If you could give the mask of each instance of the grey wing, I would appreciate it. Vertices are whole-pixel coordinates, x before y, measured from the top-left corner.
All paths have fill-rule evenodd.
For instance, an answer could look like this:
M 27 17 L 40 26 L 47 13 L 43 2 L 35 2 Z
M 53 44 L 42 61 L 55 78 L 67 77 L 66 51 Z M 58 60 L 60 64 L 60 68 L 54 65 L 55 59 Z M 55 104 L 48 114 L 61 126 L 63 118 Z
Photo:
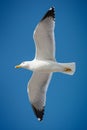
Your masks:
M 33 35 L 36 47 L 36 54 L 35 58 L 38 59 L 43 59 L 41 60 L 45 59 L 50 60 L 54 60 L 55 58 L 55 39 L 54 35 L 55 19 L 55 12 L 53 7 L 48 10 L 48 11 L 37 26 L 34 32 L 34 35 Z
M 42 120 L 44 114 L 44 110 L 46 99 L 46 93 L 50 79 L 51 79 L 51 74 L 47 73 L 44 73 L 34 72 L 28 84 L 28 95 L 33 109 L 35 114 L 38 119 L 38 120 Z

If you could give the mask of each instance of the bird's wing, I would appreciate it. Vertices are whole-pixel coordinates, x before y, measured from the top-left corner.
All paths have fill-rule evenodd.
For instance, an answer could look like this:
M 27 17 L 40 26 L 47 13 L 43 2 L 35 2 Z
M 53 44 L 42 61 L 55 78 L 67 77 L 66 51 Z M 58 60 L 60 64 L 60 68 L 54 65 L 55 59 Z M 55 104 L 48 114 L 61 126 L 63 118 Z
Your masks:
M 34 32 L 34 35 L 33 35 L 36 47 L 36 54 L 35 58 L 38 59 L 43 60 L 43 59 L 47 60 L 45 59 L 50 60 L 55 60 L 55 39 L 54 35 L 55 19 L 55 11 L 53 7 L 48 10 L 48 11 L 37 26 Z
M 51 73 L 46 73 L 34 72 L 28 84 L 28 89 L 27 87 L 28 91 L 28 95 L 33 109 L 35 114 L 38 119 L 38 120 L 42 120 L 44 114 L 44 110 L 46 98 L 46 93 L 50 79 L 51 79 Z

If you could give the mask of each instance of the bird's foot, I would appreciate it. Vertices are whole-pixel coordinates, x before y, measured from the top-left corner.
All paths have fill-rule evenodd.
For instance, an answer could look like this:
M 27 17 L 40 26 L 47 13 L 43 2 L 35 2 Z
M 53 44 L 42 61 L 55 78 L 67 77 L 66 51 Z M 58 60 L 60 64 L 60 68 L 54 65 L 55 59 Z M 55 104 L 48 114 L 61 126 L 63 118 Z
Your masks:
M 64 71 L 66 72 L 68 72 L 73 71 L 69 68 L 65 68 Z

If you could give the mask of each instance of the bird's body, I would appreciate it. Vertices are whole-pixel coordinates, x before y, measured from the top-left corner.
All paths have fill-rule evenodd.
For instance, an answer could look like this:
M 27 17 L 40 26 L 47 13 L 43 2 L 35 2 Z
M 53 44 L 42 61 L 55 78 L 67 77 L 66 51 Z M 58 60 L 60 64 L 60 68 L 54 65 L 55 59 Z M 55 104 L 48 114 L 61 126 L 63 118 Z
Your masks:
M 24 69 L 29 69 L 29 70 L 37 72 L 38 70 L 38 72 L 47 73 L 56 72 L 69 73 L 71 75 L 75 72 L 67 69 L 67 68 L 71 67 L 69 68 L 74 67 L 75 64 L 73 63 L 58 63 L 57 61 L 47 60 L 41 60 L 35 59 L 31 61 L 27 61 L 25 62 L 26 64 L 26 68 Z
M 50 8 L 41 20 L 39 24 L 37 26 L 34 32 L 34 39 L 36 47 L 36 52 L 34 60 L 30 61 L 26 61 L 21 63 L 20 65 L 16 66 L 16 68 L 24 68 L 33 71 L 32 77 L 28 83 L 28 87 L 27 88 L 28 94 L 32 107 L 37 118 L 41 121 L 43 118 L 44 113 L 44 109 L 46 102 L 46 94 L 49 83 L 51 79 L 53 71 L 54 72 L 59 72 L 71 75 L 73 75 L 75 71 L 75 64 L 74 62 L 70 63 L 60 63 L 56 61 L 55 56 L 55 38 L 54 34 L 55 20 L 55 11 L 53 6 L 52 8 Z
M 35 60 L 31 61 L 31 65 L 32 64 L 30 68 L 32 71 L 36 71 L 45 73 L 58 72 L 63 72 L 64 67 L 60 64 L 59 65 L 56 61 L 46 60 L 39 60 L 33 59 Z

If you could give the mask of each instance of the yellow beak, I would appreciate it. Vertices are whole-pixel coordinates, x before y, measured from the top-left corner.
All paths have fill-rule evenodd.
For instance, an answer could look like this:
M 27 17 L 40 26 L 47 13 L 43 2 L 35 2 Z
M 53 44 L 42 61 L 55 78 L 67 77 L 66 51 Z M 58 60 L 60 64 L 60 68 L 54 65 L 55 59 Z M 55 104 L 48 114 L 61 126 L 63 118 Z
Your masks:
M 20 67 L 22 66 L 19 65 L 15 66 L 15 68 L 22 68 Z

